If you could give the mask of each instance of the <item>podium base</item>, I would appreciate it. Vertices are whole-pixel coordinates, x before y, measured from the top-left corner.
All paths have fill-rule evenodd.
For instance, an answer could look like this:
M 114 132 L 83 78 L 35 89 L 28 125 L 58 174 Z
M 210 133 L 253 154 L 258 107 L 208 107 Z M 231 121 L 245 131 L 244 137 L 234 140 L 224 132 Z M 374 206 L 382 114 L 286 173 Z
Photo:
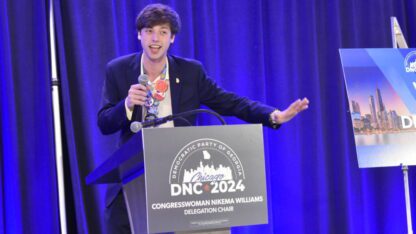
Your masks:
M 177 232 L 174 233 L 177 234 L 229 234 L 231 233 L 230 228 L 226 228 L 222 229 L 213 229 L 209 230 L 193 231 Z
M 145 183 L 144 176 L 139 176 L 127 184 L 123 184 L 123 190 L 124 196 L 126 203 L 126 205 L 128 212 L 130 224 L 132 234 L 143 234 L 148 233 L 147 226 L 146 204 Z

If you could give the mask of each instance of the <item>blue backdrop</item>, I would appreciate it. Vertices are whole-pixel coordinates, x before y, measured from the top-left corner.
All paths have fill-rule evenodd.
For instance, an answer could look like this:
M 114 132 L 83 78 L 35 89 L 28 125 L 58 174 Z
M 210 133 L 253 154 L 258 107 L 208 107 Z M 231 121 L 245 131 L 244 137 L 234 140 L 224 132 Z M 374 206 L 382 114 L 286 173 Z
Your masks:
M 170 53 L 199 60 L 204 64 L 208 74 L 226 89 L 283 109 L 296 98 L 307 96 L 311 102 L 310 108 L 277 131 L 264 129 L 269 205 L 269 224 L 232 229 L 237 233 L 403 233 L 407 231 L 402 173 L 400 168 L 359 169 L 356 159 L 338 48 L 391 47 L 389 16 L 397 16 L 410 47 L 416 47 L 416 4 L 414 0 L 288 0 L 268 1 L 232 0 L 226 1 L 173 0 L 160 2 L 168 4 L 177 10 L 182 19 L 183 29 L 177 36 Z M 47 1 L 12 0 L 0 2 L 0 153 L 0 233 L 58 233 L 59 229 L 50 87 L 47 15 Z M 117 136 L 102 136 L 96 124 L 96 113 L 99 107 L 101 89 L 105 75 L 105 64 L 112 58 L 140 50 L 133 21 L 138 12 L 151 1 L 54 0 L 63 117 L 67 210 L 70 233 L 103 233 L 104 186 L 86 186 L 84 178 L 114 150 Z M 413 217 L 416 213 L 415 167 L 409 167 Z M 218 123 L 206 117 L 200 117 L 200 124 Z M 241 123 L 240 119 L 228 118 L 229 123 Z

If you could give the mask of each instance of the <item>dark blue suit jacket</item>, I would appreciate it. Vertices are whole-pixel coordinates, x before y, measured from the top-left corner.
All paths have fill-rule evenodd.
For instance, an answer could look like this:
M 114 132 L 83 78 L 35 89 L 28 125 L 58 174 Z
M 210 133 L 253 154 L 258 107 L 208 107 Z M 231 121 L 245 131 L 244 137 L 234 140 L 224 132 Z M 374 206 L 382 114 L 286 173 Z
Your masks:
M 173 114 L 175 114 L 199 108 L 201 104 L 205 105 L 222 115 L 229 116 L 234 116 L 251 123 L 261 123 L 266 126 L 272 127 L 269 121 L 269 114 L 276 108 L 241 97 L 231 92 L 228 92 L 221 88 L 211 79 L 206 74 L 202 66 L 198 61 L 181 58 L 173 56 L 168 56 L 170 84 Z M 127 119 L 124 103 L 131 85 L 138 83 L 138 76 L 140 75 L 141 53 L 135 53 L 117 58 L 108 63 L 107 68 L 105 81 L 102 94 L 102 102 L 101 107 L 98 113 L 98 125 L 103 134 L 111 134 L 120 131 L 120 139 L 117 145 L 120 145 L 127 141 L 132 135 L 129 127 L 131 122 Z M 109 206 L 114 198 L 120 190 L 120 184 L 108 190 L 106 198 L 106 205 Z M 141 121 L 141 107 L 136 107 L 133 114 L 136 118 L 131 121 Z M 174 126 L 182 126 L 187 125 L 184 121 L 174 121 Z M 186 117 L 189 122 L 195 124 L 195 116 Z

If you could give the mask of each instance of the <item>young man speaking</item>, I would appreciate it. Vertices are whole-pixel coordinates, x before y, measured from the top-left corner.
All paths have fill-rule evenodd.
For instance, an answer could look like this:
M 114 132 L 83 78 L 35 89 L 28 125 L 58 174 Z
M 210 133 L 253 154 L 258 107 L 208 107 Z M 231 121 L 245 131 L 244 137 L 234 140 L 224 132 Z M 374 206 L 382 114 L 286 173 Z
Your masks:
M 120 131 L 119 146 L 127 141 L 133 134 L 130 130 L 130 122 L 135 121 L 142 121 L 147 118 L 163 117 L 169 115 L 196 109 L 204 105 L 223 115 L 234 116 L 251 123 L 261 123 L 265 126 L 276 128 L 294 117 L 300 112 L 308 108 L 309 102 L 307 98 L 299 99 L 289 105 L 287 109 L 280 111 L 273 107 L 245 98 L 224 90 L 207 76 L 200 62 L 171 55 L 168 55 L 168 49 L 175 40 L 175 36 L 180 30 L 180 19 L 177 13 L 168 6 L 160 4 L 152 4 L 145 7 L 139 14 L 136 19 L 137 36 L 142 46 L 142 52 L 131 54 L 114 59 L 108 64 L 102 96 L 102 105 L 98 113 L 98 124 L 103 134 L 110 134 Z M 107 229 L 109 233 L 130 233 L 129 222 L 120 184 L 110 185 L 106 195 L 106 216 Z M 166 123 L 160 127 L 188 126 L 195 123 L 195 116 L 188 116 L 185 121 L 178 121 Z M 138 76 L 147 77 L 138 82 Z

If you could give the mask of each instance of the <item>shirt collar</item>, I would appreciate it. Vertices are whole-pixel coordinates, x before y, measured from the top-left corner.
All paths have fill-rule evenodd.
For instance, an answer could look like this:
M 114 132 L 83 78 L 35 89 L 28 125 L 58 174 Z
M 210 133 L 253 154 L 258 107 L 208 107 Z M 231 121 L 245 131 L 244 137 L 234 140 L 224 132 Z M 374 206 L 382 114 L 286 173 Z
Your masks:
M 166 69 L 165 73 L 166 71 L 165 79 L 168 80 L 169 80 L 169 61 L 167 55 L 166 58 Z M 140 63 L 140 71 L 141 73 L 139 74 L 143 75 L 144 73 L 144 66 L 143 61 L 144 57 L 144 53 L 142 53 Z M 158 78 L 154 79 L 156 80 L 158 79 L 160 75 L 159 74 Z

